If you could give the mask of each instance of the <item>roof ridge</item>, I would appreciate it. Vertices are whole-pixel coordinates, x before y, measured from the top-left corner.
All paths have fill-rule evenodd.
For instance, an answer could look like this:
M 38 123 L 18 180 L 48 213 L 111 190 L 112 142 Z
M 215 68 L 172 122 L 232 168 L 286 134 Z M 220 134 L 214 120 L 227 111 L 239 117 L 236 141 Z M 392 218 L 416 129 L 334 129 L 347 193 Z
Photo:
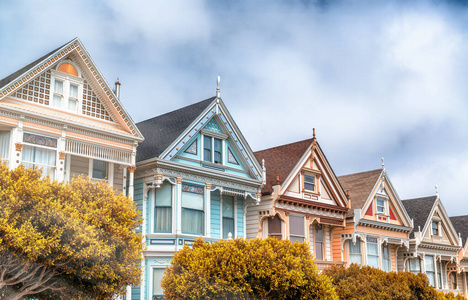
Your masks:
M 432 195 L 430 196 L 425 196 L 416 198 L 404 199 L 400 201 L 405 201 L 420 200 L 435 198 L 437 198 L 437 195 Z
M 290 143 L 277 146 L 272 147 L 265 149 L 256 151 L 253 153 L 257 153 L 261 152 L 278 148 L 284 147 L 301 143 L 308 141 L 312 141 L 311 142 L 315 139 L 313 138 L 309 138 L 311 139 L 307 139 L 295 142 Z

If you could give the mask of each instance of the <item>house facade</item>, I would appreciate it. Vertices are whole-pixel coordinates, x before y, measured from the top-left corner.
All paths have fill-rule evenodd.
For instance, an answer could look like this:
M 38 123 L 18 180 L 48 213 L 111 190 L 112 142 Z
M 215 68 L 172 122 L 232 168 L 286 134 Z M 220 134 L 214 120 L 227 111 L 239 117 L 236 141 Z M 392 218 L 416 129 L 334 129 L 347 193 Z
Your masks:
M 238 237 L 246 237 L 246 212 L 249 207 L 256 206 L 260 200 L 260 193 L 264 180 L 264 170 L 257 160 L 219 95 L 219 84 L 217 96 L 137 124 L 146 139 L 138 149 L 134 199 L 142 213 L 144 223 L 141 229 L 147 248 L 144 254 L 142 266 L 144 273 L 140 286 L 133 286 L 126 299 L 163 299 L 163 292 L 160 283 L 165 268 L 169 265 L 173 255 L 185 245 L 190 244 L 201 235 L 206 242 Z
M 45 55 L 10 75 L 0 80 L 0 157 L 12 169 L 22 164 L 27 167 L 35 167 L 42 168 L 42 176 L 50 176 L 51 180 L 67 181 L 78 175 L 88 176 L 94 180 L 104 179 L 119 192 L 133 194 L 133 172 L 135 168 L 136 146 L 143 141 L 143 137 L 118 99 L 118 82 L 116 92 L 107 83 L 79 39 L 76 38 Z
M 348 200 L 314 135 L 314 138 L 255 152 L 257 159 L 265 162 L 267 167 L 266 176 L 266 184 L 262 190 L 262 198 L 259 205 L 250 207 L 247 213 L 247 238 L 261 237 L 265 238 L 269 236 L 279 239 L 288 239 L 294 242 L 307 242 L 315 257 L 318 268 L 323 269 L 333 264 L 342 264 L 341 259 L 334 259 L 340 256 L 333 253 L 340 250 L 334 247 L 334 232 L 339 229 L 344 228 L 346 214 L 348 210 Z
M 383 166 L 381 169 L 341 176 L 337 177 L 343 188 L 348 193 L 351 208 L 346 218 L 346 227 L 335 231 L 335 241 L 339 241 L 339 245 L 335 245 L 342 250 L 335 253 L 342 256 L 334 258 L 344 260 L 347 265 L 354 263 L 378 268 L 388 272 L 393 271 L 399 271 L 404 269 L 398 264 L 398 249 L 409 247 L 409 234 L 413 227 L 412 222 L 401 202 Z
M 451 217 L 450 216 L 450 220 L 456 231 L 461 239 L 462 247 L 459 252 L 458 259 L 458 265 L 455 276 L 457 276 L 457 288 L 459 289 L 463 296 L 468 297 L 468 238 L 468 215 L 461 216 Z
M 429 279 L 430 284 L 439 290 L 446 292 L 460 293 L 463 283 L 463 279 L 460 275 L 460 264 L 459 255 L 462 248 L 462 242 L 451 222 L 439 197 L 437 191 L 435 196 L 426 197 L 404 200 L 402 202 L 409 215 L 414 221 L 414 229 L 410 237 L 409 248 L 400 248 L 398 253 L 404 269 L 416 273 L 422 272 L 426 274 Z

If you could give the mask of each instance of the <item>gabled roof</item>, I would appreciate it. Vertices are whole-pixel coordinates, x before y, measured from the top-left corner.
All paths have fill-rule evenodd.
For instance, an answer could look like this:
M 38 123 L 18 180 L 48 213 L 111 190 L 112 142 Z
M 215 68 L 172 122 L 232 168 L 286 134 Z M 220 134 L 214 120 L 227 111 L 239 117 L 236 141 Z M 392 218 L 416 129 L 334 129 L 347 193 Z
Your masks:
M 414 221 L 414 228 L 412 234 L 414 238 L 414 233 L 420 230 L 422 231 L 426 223 L 431 212 L 435 202 L 438 196 L 427 196 L 429 197 L 416 198 L 412 199 L 402 200 L 402 202 L 408 214 Z
M 186 128 L 190 126 L 194 121 L 212 102 L 216 100 L 216 97 L 212 97 L 199 102 L 179 109 L 138 123 L 136 124 L 140 131 L 145 137 L 145 141 L 138 146 L 136 160 L 137 162 L 157 157 L 169 147 L 183 132 Z
M 17 71 L 4 78 L 0 82 L 0 100 L 4 99 L 19 90 L 24 86 L 48 70 L 52 68 L 59 62 L 73 54 L 79 61 L 82 68 L 89 78 L 94 82 L 102 96 L 102 101 L 108 112 L 115 116 L 119 124 L 134 138 L 141 141 L 144 139 L 132 119 L 116 96 L 112 89 L 104 78 L 81 42 L 78 38 L 74 39 L 52 51 Z
M 278 175 L 280 184 L 284 181 L 293 169 L 305 152 L 311 145 L 314 139 L 313 138 L 280 146 L 275 147 L 255 152 L 254 153 L 258 161 L 265 160 L 266 172 L 266 184 L 261 193 L 268 193 L 272 192 L 272 186 L 276 185 L 277 177 Z
M 351 209 L 349 213 L 353 213 L 354 209 L 359 209 L 363 207 L 372 191 L 378 179 L 382 172 L 382 168 L 374 170 L 363 172 L 340 176 L 339 175 L 338 179 L 341 185 L 344 190 L 349 192 L 351 203 Z
M 450 217 L 450 220 L 452 223 L 457 232 L 461 234 L 462 242 L 462 246 L 464 246 L 467 240 L 468 236 L 468 215 L 466 215 L 462 216 Z

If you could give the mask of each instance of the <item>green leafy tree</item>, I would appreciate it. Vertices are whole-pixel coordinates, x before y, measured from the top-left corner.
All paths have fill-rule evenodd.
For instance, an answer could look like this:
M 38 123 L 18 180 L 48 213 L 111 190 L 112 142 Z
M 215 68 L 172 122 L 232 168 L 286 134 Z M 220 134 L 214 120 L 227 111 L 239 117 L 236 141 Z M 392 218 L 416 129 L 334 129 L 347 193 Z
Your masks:
M 248 240 L 242 239 L 224 240 L 209 244 L 199 237 L 194 243 L 192 247 L 186 246 L 175 255 L 166 271 L 161 283 L 166 299 L 338 299 L 331 282 L 327 276 L 319 274 L 312 258 L 309 246 L 305 243 L 292 243 L 288 241 L 280 241 L 273 238 Z
M 332 278 L 333 283 L 340 298 L 344 300 L 359 299 L 397 299 L 402 300 L 411 299 L 426 300 L 437 299 L 441 300 L 450 299 L 466 299 L 461 296 L 456 297 L 451 294 L 444 295 L 442 292 L 437 292 L 435 288 L 429 285 L 429 281 L 425 274 L 420 273 L 416 275 L 410 272 L 386 272 L 382 270 L 366 266 L 361 267 L 356 264 L 352 264 L 347 269 L 342 266 L 333 266 L 329 269 L 323 271 L 324 274 Z
M 109 299 L 118 294 L 123 294 L 127 285 L 138 284 L 141 273 L 140 266 L 140 258 L 143 247 L 141 235 L 137 235 L 134 231 L 140 224 L 138 213 L 132 200 L 122 195 L 116 196 L 114 191 L 104 181 L 95 183 L 80 177 L 64 184 L 53 182 L 48 178 L 41 179 L 40 171 L 21 167 L 10 171 L 4 163 L 0 169 L 0 298 L 10 300 L 32 297 L 36 299 Z

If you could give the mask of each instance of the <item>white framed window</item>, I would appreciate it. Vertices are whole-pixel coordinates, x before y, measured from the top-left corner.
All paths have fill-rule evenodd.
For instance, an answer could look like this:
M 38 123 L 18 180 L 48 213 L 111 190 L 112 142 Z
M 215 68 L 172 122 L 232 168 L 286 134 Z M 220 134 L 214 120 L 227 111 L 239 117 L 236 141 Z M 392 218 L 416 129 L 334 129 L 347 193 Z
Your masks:
M 297 241 L 298 242 L 303 242 L 305 238 L 304 217 L 302 216 L 293 215 L 289 215 L 289 221 L 290 241 L 293 243 Z
M 10 131 L 2 131 L 4 130 L 0 131 L 0 163 L 5 162 L 8 164 L 9 163 L 9 159 L 10 139 Z
M 361 265 L 362 265 L 362 259 L 361 244 L 360 240 L 357 240 L 355 244 L 354 244 L 352 240 L 350 240 L 348 241 L 349 249 L 349 263 L 355 263 Z
M 84 80 L 80 76 L 76 67 L 69 61 L 67 61 L 58 66 L 57 70 L 52 70 L 52 83 L 51 88 L 52 100 L 50 105 L 60 109 L 76 113 L 79 113 L 80 104 L 80 100 L 82 97 Z
M 432 255 L 425 255 L 424 259 L 425 265 L 425 272 L 427 277 L 428 277 L 430 285 L 435 287 L 435 273 L 434 260 Z
M 268 220 L 268 234 L 269 236 L 277 239 L 280 240 L 282 239 L 282 222 L 278 215 L 277 214 L 273 217 L 269 217 Z
M 172 186 L 169 182 L 164 182 L 160 187 L 155 189 L 154 195 L 155 201 L 154 232 L 159 232 L 168 233 L 172 232 Z
M 203 160 L 207 162 L 210 162 L 218 164 L 223 164 L 223 140 L 219 138 L 214 137 L 205 135 L 203 135 Z
M 408 259 L 408 270 L 413 273 L 416 274 L 420 273 L 421 271 L 420 259 L 416 257 L 417 258 L 412 258 Z
M 392 263 L 391 258 L 390 245 L 386 245 L 382 244 L 382 250 L 381 248 L 382 254 L 383 271 L 390 272 L 392 269 Z
M 235 197 L 231 196 L 223 196 L 222 201 L 222 221 L 223 239 L 227 239 L 229 234 L 230 232 L 233 238 L 235 234 L 234 206 Z
M 108 180 L 110 172 L 109 171 L 109 164 L 108 162 L 94 159 L 92 159 L 92 168 L 89 168 L 92 170 L 91 175 L 92 178 L 101 180 L 104 179 Z
M 153 277 L 152 284 L 153 288 L 152 293 L 153 296 L 152 299 L 157 300 L 162 299 L 160 300 L 164 299 L 164 294 L 163 289 L 161 286 L 161 281 L 164 276 L 165 268 L 153 268 L 153 272 L 152 277 Z
M 42 178 L 48 175 L 53 181 L 55 178 L 56 165 L 57 155 L 57 139 L 45 136 L 38 135 L 29 133 L 23 133 L 22 164 L 27 168 L 42 168 Z
M 387 214 L 387 212 L 388 200 L 383 198 L 376 198 L 376 210 L 377 214 Z
M 432 235 L 435 236 L 440 236 L 440 232 L 439 227 L 440 222 L 436 221 L 432 221 L 431 228 L 432 226 Z
M 372 267 L 379 268 L 379 260 L 378 239 L 375 237 L 367 237 L 367 265 Z
M 313 228 L 314 228 L 314 246 L 315 258 L 318 260 L 323 260 L 324 258 L 324 233 L 323 226 L 320 224 L 315 224 Z
M 440 289 L 442 289 L 442 265 L 440 261 L 438 263 L 436 262 L 437 269 L 437 273 L 438 287 Z
M 182 228 L 182 232 L 187 234 L 202 235 L 204 234 L 204 207 L 205 209 L 204 200 L 204 187 L 185 183 L 183 183 L 182 186 Z
M 303 177 L 303 182 L 304 190 L 311 192 L 316 192 L 316 176 L 311 174 L 304 174 Z

